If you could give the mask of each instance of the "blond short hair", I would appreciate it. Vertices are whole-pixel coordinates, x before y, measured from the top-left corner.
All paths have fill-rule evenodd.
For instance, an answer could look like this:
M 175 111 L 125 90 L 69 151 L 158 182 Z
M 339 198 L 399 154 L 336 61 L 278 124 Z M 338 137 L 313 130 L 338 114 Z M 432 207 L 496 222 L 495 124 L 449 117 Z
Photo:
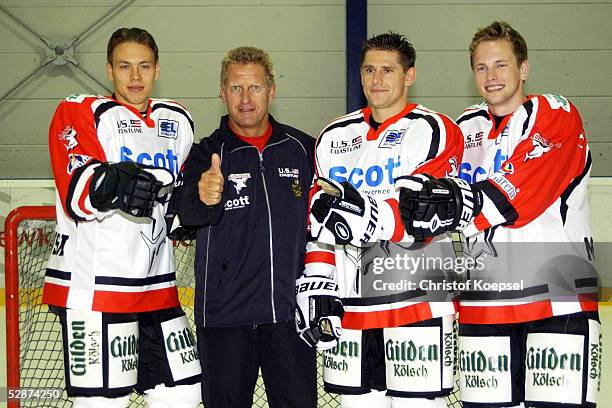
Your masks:
M 221 86 L 225 85 L 227 81 L 227 72 L 230 64 L 258 64 L 264 67 L 265 71 L 265 77 L 267 84 L 271 87 L 275 85 L 275 73 L 273 69 L 273 64 L 270 55 L 266 52 L 256 47 L 242 46 L 233 49 L 227 52 L 221 63 L 221 69 L 220 78 Z
M 503 21 L 495 21 L 488 26 L 481 28 L 475 33 L 469 48 L 470 56 L 470 64 L 473 69 L 473 59 L 474 53 L 478 45 L 483 42 L 501 40 L 505 40 L 509 41 L 511 45 L 519 66 L 528 59 L 528 51 L 526 42 L 519 32 L 514 29 L 507 23 Z

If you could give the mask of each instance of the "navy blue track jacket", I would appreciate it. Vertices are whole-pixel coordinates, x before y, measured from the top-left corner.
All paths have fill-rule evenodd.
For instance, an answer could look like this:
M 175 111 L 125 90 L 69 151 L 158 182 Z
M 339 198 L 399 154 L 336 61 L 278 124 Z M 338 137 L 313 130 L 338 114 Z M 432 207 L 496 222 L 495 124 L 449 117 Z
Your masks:
M 294 319 L 295 299 L 294 283 L 297 277 L 303 272 L 309 191 L 314 171 L 314 139 L 299 130 L 277 122 L 270 116 L 272 134 L 261 154 L 258 149 L 235 136 L 228 126 L 228 115 L 221 118 L 220 127 L 193 147 L 187 159 L 183 172 L 184 184 L 173 193 L 176 210 L 183 226 L 198 227 L 196 245 L 195 270 L 196 278 L 195 323 L 209 327 L 230 327 L 281 322 Z M 221 156 L 221 169 L 225 180 L 222 202 L 215 206 L 207 206 L 200 201 L 197 186 L 201 173 L 209 169 L 213 152 Z

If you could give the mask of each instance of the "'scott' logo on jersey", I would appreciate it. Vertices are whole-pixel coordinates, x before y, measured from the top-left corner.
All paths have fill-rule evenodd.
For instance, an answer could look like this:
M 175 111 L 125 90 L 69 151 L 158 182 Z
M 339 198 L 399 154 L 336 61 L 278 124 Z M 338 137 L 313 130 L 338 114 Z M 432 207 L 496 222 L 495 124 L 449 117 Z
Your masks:
M 159 122 L 159 131 L 158 135 L 161 137 L 176 139 L 178 135 L 178 130 L 179 124 L 177 121 L 165 119 L 161 119 Z

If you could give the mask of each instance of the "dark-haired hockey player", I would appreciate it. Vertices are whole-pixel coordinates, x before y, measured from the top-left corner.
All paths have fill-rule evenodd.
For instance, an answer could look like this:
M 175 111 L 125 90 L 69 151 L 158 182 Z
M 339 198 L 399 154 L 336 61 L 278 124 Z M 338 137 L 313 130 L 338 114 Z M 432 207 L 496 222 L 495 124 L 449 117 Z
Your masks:
M 159 73 L 158 49 L 154 39 L 147 31 L 137 28 L 122 28 L 113 33 L 108 43 L 106 71 L 115 88 L 112 96 L 73 95 L 64 100 L 57 108 L 49 130 L 49 146 L 57 193 L 57 223 L 55 243 L 46 273 L 43 299 L 59 317 L 62 326 L 66 388 L 76 407 L 126 407 L 133 389 L 143 394 L 148 407 L 192 408 L 200 403 L 200 367 L 194 338 L 178 299 L 171 241 L 166 236 L 165 214 L 171 188 L 193 141 L 193 122 L 188 112 L 174 101 L 149 98 Z
M 299 330 L 305 340 L 321 349 L 333 348 L 325 352 L 324 378 L 326 390 L 342 394 L 342 407 L 446 407 L 445 397 L 453 388 L 453 358 L 445 365 L 440 355 L 453 352 L 452 345 L 441 341 L 451 335 L 455 310 L 452 302 L 428 302 L 425 297 L 419 298 L 414 291 L 403 291 L 390 296 L 368 296 L 364 290 L 364 275 L 360 269 L 360 258 L 368 251 L 389 247 L 400 248 L 399 243 L 413 241 L 406 235 L 400 219 L 395 178 L 425 172 L 441 177 L 456 173 L 462 152 L 460 131 L 450 118 L 408 101 L 408 90 L 415 80 L 415 50 L 403 35 L 388 33 L 372 37 L 363 44 L 360 63 L 363 90 L 369 106 L 334 120 L 321 131 L 316 148 L 316 161 L 319 183 L 326 185 L 322 191 L 315 186 L 311 203 L 311 233 L 316 240 L 307 245 L 305 276 L 297 280 L 298 314 L 303 317 Z M 391 344 L 412 344 L 415 348 L 432 347 L 438 351 L 412 371 L 409 362 L 397 360 L 384 350 Z M 344 304 L 344 314 L 340 324 L 341 311 L 338 296 Z

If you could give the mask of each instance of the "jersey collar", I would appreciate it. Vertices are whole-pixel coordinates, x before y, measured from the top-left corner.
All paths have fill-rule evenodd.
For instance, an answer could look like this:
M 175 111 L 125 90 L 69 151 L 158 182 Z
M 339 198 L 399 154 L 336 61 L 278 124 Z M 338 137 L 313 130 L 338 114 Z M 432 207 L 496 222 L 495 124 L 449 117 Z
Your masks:
M 129 110 L 133 113 L 146 124 L 150 128 L 152 128 L 156 125 L 151 117 L 152 108 L 151 107 L 151 99 L 148 99 L 147 106 L 146 114 L 144 118 L 140 111 L 129 105 L 123 103 L 117 100 L 114 93 L 108 98 L 112 99 L 119 104 Z
M 400 112 L 386 120 L 378 126 L 378 129 L 374 129 L 369 125 L 370 121 L 371 113 L 371 107 L 367 107 L 362 110 L 364 116 L 364 120 L 368 125 L 368 131 L 366 139 L 369 141 L 375 140 L 392 124 L 396 122 L 401 118 L 405 116 L 413 110 L 418 105 L 413 103 L 408 103 Z

